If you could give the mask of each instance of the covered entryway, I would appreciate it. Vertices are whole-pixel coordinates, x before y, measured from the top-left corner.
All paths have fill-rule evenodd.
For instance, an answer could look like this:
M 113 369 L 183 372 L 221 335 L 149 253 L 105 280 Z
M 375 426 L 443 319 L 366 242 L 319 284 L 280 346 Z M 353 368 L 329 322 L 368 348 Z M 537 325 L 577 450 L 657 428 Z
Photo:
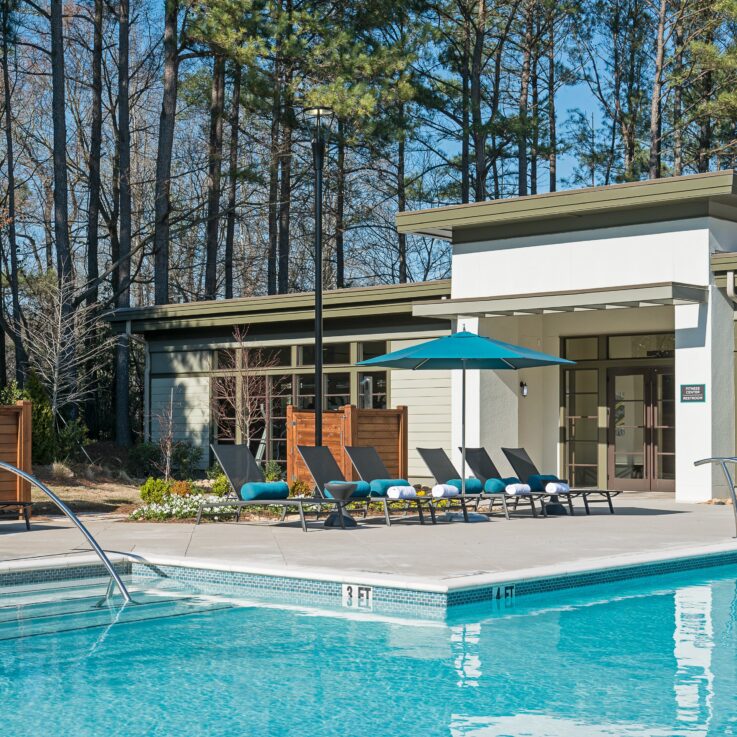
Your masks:
M 607 370 L 608 410 L 608 487 L 612 489 L 652 491 L 675 491 L 675 377 L 673 368 L 655 367 L 611 368 Z

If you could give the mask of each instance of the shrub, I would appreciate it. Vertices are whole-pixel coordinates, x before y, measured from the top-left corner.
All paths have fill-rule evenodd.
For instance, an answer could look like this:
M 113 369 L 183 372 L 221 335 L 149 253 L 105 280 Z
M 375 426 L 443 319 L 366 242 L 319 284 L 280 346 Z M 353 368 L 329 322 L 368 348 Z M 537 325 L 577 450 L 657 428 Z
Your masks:
M 54 454 L 55 460 L 65 461 L 78 459 L 82 454 L 82 448 L 87 442 L 87 428 L 83 421 L 78 418 L 69 422 L 61 427 L 56 434 L 56 439 Z
M 283 473 L 281 464 L 273 460 L 266 462 L 264 469 L 264 477 L 266 482 L 278 481 L 282 480 Z
M 227 495 L 230 490 L 230 484 L 226 475 L 221 471 L 220 474 L 214 477 L 210 488 L 210 494 L 220 497 Z
M 176 444 L 172 450 L 172 465 L 176 469 L 178 478 L 190 479 L 194 474 L 202 457 L 202 449 L 189 443 L 182 442 Z
M 310 495 L 311 491 L 311 487 L 306 482 L 299 480 L 295 480 L 291 485 L 289 489 L 289 496 L 306 496 Z
M 172 483 L 159 478 L 149 477 L 146 481 L 140 488 L 140 493 L 142 501 L 146 504 L 158 504 L 163 503 L 164 499 L 170 494 Z
M 149 442 L 142 442 L 130 448 L 126 467 L 129 473 L 138 478 L 147 477 L 151 476 L 159 472 L 159 468 L 161 464 L 161 452 L 157 444 Z
M 186 497 L 191 495 L 194 487 L 190 481 L 182 480 L 171 482 L 169 493 L 173 496 L 179 496 Z
M 146 504 L 133 511 L 130 516 L 130 520 L 147 520 L 160 521 L 170 519 L 191 519 L 197 515 L 200 503 L 203 499 L 210 499 L 211 495 L 194 494 L 187 497 L 168 495 L 160 502 Z M 229 515 L 235 513 L 236 507 L 225 507 L 214 509 L 207 509 L 203 510 L 203 516 L 210 516 L 217 520 L 222 515 Z

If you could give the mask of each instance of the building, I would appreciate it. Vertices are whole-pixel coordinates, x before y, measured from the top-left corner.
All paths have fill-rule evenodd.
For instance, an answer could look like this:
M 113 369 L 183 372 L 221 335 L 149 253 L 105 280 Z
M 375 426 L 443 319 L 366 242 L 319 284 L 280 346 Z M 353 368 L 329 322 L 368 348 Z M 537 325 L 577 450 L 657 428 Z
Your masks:
M 696 459 L 735 453 L 735 272 L 737 268 L 737 184 L 733 170 L 713 173 L 399 213 L 398 230 L 445 239 L 452 244 L 452 285 L 449 281 L 341 290 L 325 294 L 326 360 L 326 402 L 328 409 L 349 402 L 364 406 L 409 406 L 410 477 L 424 481 L 428 473 L 413 450 L 416 446 L 444 447 L 459 460 L 461 396 L 459 372 L 362 372 L 355 361 L 462 328 L 576 360 L 575 368 L 468 373 L 467 445 L 485 445 L 503 472 L 509 470 L 498 448 L 524 445 L 544 470 L 553 471 L 579 485 L 599 485 L 617 489 L 674 492 L 681 501 L 701 501 L 728 494 L 719 468 L 693 466 Z M 266 458 L 284 461 L 286 403 L 309 407 L 315 389 L 312 374 L 313 294 L 297 294 L 116 311 L 113 319 L 117 329 L 140 335 L 146 341 L 146 432 L 156 436 L 156 417 L 177 394 L 177 433 L 204 447 L 221 433 L 212 421 L 212 381 L 227 374 L 218 364 L 233 344 L 233 327 L 248 326 L 248 344 L 277 352 L 279 364 L 268 369 L 267 418 L 262 433 Z
M 498 447 L 524 445 L 541 466 L 581 484 L 631 490 L 674 491 L 680 501 L 700 501 L 727 494 L 720 468 L 694 466 L 695 459 L 735 453 L 735 274 L 737 267 L 737 185 L 734 171 L 721 172 L 401 213 L 397 220 L 400 231 L 444 238 L 452 243 L 452 299 L 414 306 L 415 317 L 449 319 L 454 326 L 570 358 L 578 363 L 571 369 L 469 374 L 467 445 L 485 445 L 498 460 Z M 459 444 L 460 389 L 453 378 L 454 448 Z
M 111 318 L 115 331 L 127 331 L 144 342 L 146 361 L 144 389 L 144 432 L 148 438 L 156 439 L 170 407 L 176 438 L 203 448 L 202 467 L 210 465 L 210 442 L 241 442 L 234 418 L 227 418 L 228 408 L 219 413 L 216 407 L 223 390 L 240 391 L 232 379 L 234 363 L 243 359 L 236 354 L 251 348 L 263 357 L 258 373 L 265 375 L 261 405 L 265 419 L 255 423 L 253 449 L 262 459 L 286 463 L 286 407 L 290 402 L 304 409 L 314 406 L 314 294 L 307 293 L 200 302 L 117 310 Z M 449 320 L 413 316 L 413 306 L 450 297 L 450 281 L 445 281 L 336 290 L 324 293 L 324 340 L 325 408 L 332 409 L 351 403 L 361 407 L 407 406 L 410 420 L 408 435 L 410 476 L 422 481 L 429 474 L 414 450 L 417 446 L 451 447 L 449 372 L 366 371 L 354 365 L 360 360 L 450 333 Z M 237 341 L 233 332 L 240 327 L 246 336 Z M 236 401 L 226 403 L 231 409 Z

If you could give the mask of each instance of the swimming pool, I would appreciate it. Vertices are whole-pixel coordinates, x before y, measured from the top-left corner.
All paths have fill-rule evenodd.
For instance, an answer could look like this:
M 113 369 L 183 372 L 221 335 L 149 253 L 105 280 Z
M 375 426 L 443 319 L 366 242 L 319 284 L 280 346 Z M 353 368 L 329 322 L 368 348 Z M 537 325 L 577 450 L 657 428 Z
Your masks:
M 137 583 L 136 597 L 145 605 L 124 610 L 99 604 L 104 583 L 58 584 L 0 599 L 0 733 L 5 737 L 56 735 L 63 737 L 231 737 L 334 736 L 369 737 L 450 735 L 468 737 L 676 737 L 737 735 L 737 567 L 731 566 L 517 599 L 512 608 L 491 604 L 464 607 L 446 621 L 405 620 L 349 612 L 232 602 L 218 598 L 188 596 L 186 591 Z

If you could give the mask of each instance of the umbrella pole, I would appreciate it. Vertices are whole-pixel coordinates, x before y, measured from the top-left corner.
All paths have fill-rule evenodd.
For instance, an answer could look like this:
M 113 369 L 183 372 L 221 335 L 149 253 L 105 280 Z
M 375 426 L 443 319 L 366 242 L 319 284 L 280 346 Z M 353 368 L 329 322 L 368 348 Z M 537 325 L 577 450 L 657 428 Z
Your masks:
M 465 495 L 466 491 L 466 406 L 466 363 L 464 359 L 462 362 L 462 436 L 462 442 L 461 491 L 462 495 Z

